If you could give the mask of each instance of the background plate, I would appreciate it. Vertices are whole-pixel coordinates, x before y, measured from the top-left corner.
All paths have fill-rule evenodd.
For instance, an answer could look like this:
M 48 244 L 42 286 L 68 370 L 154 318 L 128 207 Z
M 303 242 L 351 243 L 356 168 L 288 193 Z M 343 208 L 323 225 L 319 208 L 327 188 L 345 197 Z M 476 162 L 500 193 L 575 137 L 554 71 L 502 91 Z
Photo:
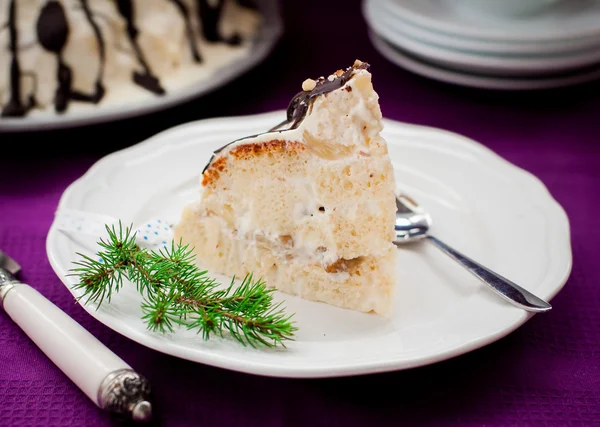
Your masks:
M 205 341 L 193 332 L 180 330 L 168 335 L 149 332 L 141 320 L 140 297 L 131 287 L 126 287 L 106 306 L 84 306 L 88 313 L 117 332 L 143 345 L 180 358 L 242 372 L 279 377 L 329 377 L 364 374 L 417 367 L 459 355 L 492 342 L 516 329 L 533 315 L 504 301 L 432 245 L 423 242 L 398 249 L 398 289 L 394 315 L 389 319 L 337 308 L 279 293 L 274 294 L 294 316 L 299 330 L 295 340 L 285 349 L 252 349 L 228 338 Z M 385 120 L 383 135 L 387 140 L 399 188 L 414 196 L 433 216 L 433 234 L 547 300 L 551 300 L 561 289 L 569 275 L 572 261 L 568 217 L 538 179 L 504 160 L 475 141 L 445 131 Z M 106 156 L 68 187 L 58 206 L 108 215 L 128 223 L 139 224 L 156 217 L 177 221 L 184 204 L 198 196 L 200 172 L 215 149 L 237 138 L 261 132 L 280 122 L 286 112 L 279 111 L 260 115 L 203 120 L 167 130 L 143 142 Z M 54 271 L 70 290 L 75 278 L 67 276 L 79 252 L 89 253 L 96 248 L 94 236 L 67 235 L 52 224 L 46 242 L 47 255 Z
M 565 0 L 547 8 L 543 13 L 535 14 L 524 19 L 505 19 L 493 16 L 485 18 L 480 14 L 474 14 L 464 13 L 456 4 L 457 0 L 380 0 L 389 12 L 402 19 L 423 27 L 452 36 L 467 37 L 490 41 L 537 42 L 562 41 L 577 41 L 581 38 L 600 37 L 600 3 L 595 0 Z
M 363 11 L 371 10 L 384 14 L 387 21 L 393 21 L 392 25 L 395 30 L 410 35 L 415 38 L 428 43 L 452 49 L 487 54 L 512 55 L 526 55 L 535 56 L 567 53 L 600 47 L 600 38 L 596 35 L 571 39 L 546 40 L 546 41 L 536 39 L 531 41 L 519 40 L 490 40 L 456 34 L 450 35 L 434 28 L 425 27 L 405 19 L 403 15 L 398 15 L 390 12 L 388 2 L 379 0 L 364 0 L 363 5 Z M 372 24 L 378 25 L 379 17 Z M 365 18 L 370 19 L 369 14 Z
M 443 82 L 478 88 L 501 90 L 540 90 L 570 86 L 592 81 L 600 78 L 600 64 L 585 70 L 578 70 L 568 73 L 556 75 L 549 75 L 534 77 L 506 77 L 472 73 L 444 67 L 437 64 L 433 64 L 415 57 L 407 52 L 403 51 L 371 31 L 369 35 L 375 49 L 391 62 L 411 72 Z
M 108 122 L 142 115 L 165 109 L 202 96 L 227 84 L 248 71 L 266 59 L 279 40 L 284 30 L 279 8 L 279 1 L 262 0 L 257 2 L 264 20 L 258 30 L 252 46 L 246 55 L 227 63 L 208 77 L 190 85 L 171 91 L 160 97 L 151 96 L 147 98 L 130 102 L 124 102 L 120 105 L 100 106 L 96 108 L 77 109 L 64 115 L 58 115 L 51 111 L 31 115 L 21 118 L 0 118 L 0 131 L 16 132 L 46 130 L 87 125 Z
M 379 3 L 367 2 L 364 7 L 364 15 L 372 29 L 385 39 L 415 56 L 439 65 L 462 70 L 466 72 L 479 73 L 491 75 L 520 77 L 550 75 L 591 66 L 600 62 L 600 49 L 596 46 L 592 48 L 581 50 L 573 47 L 571 51 L 560 54 L 554 53 L 545 55 L 538 52 L 526 55 L 502 54 L 486 52 L 477 52 L 461 49 L 457 49 L 438 44 L 425 41 L 413 33 L 412 29 L 403 30 L 401 26 L 396 25 L 397 21 L 390 13 L 378 8 Z M 455 40 L 452 36 L 445 39 Z

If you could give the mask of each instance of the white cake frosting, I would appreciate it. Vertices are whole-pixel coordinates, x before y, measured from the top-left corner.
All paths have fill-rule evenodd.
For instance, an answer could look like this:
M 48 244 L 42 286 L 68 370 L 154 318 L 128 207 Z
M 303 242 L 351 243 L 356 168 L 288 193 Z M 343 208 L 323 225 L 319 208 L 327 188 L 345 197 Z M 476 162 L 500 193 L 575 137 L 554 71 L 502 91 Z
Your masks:
M 214 72 L 228 63 L 247 54 L 261 21 L 260 12 L 231 0 L 0 0 L 0 109 L 4 116 L 21 116 L 55 110 L 58 85 L 58 57 L 71 71 L 71 88 L 75 92 L 90 96 L 97 94 L 97 83 L 100 79 L 104 90 L 101 99 L 86 102 L 70 97 L 67 110 L 119 104 L 162 94 L 134 82 L 133 73 L 150 74 L 157 82 L 163 93 L 174 91 L 194 82 L 209 78 Z M 201 4 L 213 13 L 220 40 L 207 40 L 202 23 Z M 66 22 L 68 34 L 59 54 L 43 45 L 45 40 L 59 40 L 63 30 L 62 22 Z M 12 102 L 26 107 L 31 96 L 35 101 L 35 107 L 24 113 L 6 107 Z M 18 87 L 16 91 L 13 77 L 15 60 L 19 70 Z M 124 11 L 131 11 L 130 29 Z M 135 30 L 135 42 L 131 37 L 131 27 Z M 14 42 L 16 49 L 10 48 Z

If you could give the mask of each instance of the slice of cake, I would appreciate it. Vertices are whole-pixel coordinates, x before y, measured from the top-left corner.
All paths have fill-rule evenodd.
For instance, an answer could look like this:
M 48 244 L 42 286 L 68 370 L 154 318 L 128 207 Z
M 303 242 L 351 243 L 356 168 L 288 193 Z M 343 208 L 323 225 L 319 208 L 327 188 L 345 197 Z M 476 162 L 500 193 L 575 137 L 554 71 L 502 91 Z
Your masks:
M 373 312 L 386 316 L 390 315 L 396 282 L 395 271 L 394 221 L 396 208 L 394 175 L 385 140 L 380 135 L 382 127 L 378 96 L 373 88 L 368 64 L 356 60 L 353 66 L 316 81 L 308 79 L 290 104 L 286 130 L 269 132 L 230 143 L 216 152 L 202 174 L 202 190 L 200 200 L 186 206 L 175 229 L 175 238 L 194 248 L 198 264 L 212 272 L 241 278 L 248 273 L 263 278 L 268 286 L 306 299 L 364 312 Z

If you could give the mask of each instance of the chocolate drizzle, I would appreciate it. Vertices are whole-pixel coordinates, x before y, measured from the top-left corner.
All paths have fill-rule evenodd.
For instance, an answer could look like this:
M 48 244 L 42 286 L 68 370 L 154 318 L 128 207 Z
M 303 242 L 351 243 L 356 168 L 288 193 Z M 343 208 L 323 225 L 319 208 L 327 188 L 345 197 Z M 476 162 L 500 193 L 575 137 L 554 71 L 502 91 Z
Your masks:
M 94 93 L 87 94 L 73 89 L 73 71 L 64 60 L 64 52 L 70 33 L 68 17 L 63 6 L 64 2 L 57 0 L 40 0 L 41 6 L 35 29 L 38 41 L 43 48 L 57 57 L 57 87 L 54 102 L 56 112 L 62 113 L 66 111 L 70 101 L 80 101 L 90 103 L 99 103 L 105 95 L 104 77 L 107 60 L 106 43 L 101 29 L 91 7 L 94 3 L 88 0 L 78 0 L 85 17 L 93 32 L 98 46 L 99 64 L 96 76 Z M 193 60 L 197 63 L 204 61 L 199 50 L 198 37 L 203 34 L 205 40 L 212 43 L 220 42 L 238 46 L 243 41 L 238 33 L 225 38 L 221 33 L 220 26 L 226 0 L 195 0 L 197 25 L 202 30 L 196 30 L 193 19 L 194 14 L 184 0 L 165 0 L 172 2 L 177 8 L 184 21 L 186 34 Z M 11 55 L 10 68 L 10 98 L 1 111 L 1 117 L 23 117 L 36 105 L 35 86 L 24 104 L 21 84 L 24 77 L 32 77 L 35 83 L 36 76 L 33 72 L 25 73 L 21 70 L 19 59 L 19 38 L 17 20 L 17 0 L 10 0 L 9 5 L 8 22 L 0 26 L 0 30 L 7 29 L 9 33 L 9 50 Z M 120 15 L 126 22 L 126 33 L 142 71 L 133 71 L 132 79 L 134 83 L 157 95 L 162 95 L 166 92 L 158 78 L 152 71 L 138 41 L 139 30 L 136 26 L 134 0 L 113 0 Z M 236 0 L 240 6 L 259 10 L 253 0 Z
M 165 92 L 160 83 L 158 78 L 153 75 L 140 46 L 137 39 L 139 34 L 139 31 L 135 24 L 134 13 L 135 15 L 134 6 L 132 0 L 116 0 L 118 10 L 120 14 L 126 21 L 126 31 L 135 53 L 138 62 L 143 69 L 143 72 L 139 72 L 135 71 L 133 74 L 133 81 L 140 86 L 158 95 L 163 95 Z
M 248 9 L 258 10 L 259 8 L 255 0 L 236 0 L 237 4 L 243 7 L 250 8 Z
M 197 47 L 194 33 L 188 8 L 183 2 L 182 0 L 170 0 L 175 4 L 179 10 L 183 18 L 185 24 L 186 30 L 186 34 L 189 43 L 192 56 L 195 62 L 199 63 L 202 62 L 202 58 Z
M 288 123 L 292 123 L 290 129 L 296 129 L 307 114 L 311 102 L 314 98 L 333 91 L 340 88 L 345 85 L 347 81 L 351 78 L 355 71 L 361 69 L 369 69 L 369 64 L 365 63 L 359 63 L 358 65 L 347 68 L 342 74 L 331 80 L 320 77 L 316 82 L 316 86 L 310 91 L 304 91 L 300 92 L 294 96 L 289 105 L 287 111 L 287 119 Z
M 368 63 L 357 61 L 354 66 L 348 67 L 344 72 L 338 72 L 331 80 L 321 77 L 317 79 L 315 87 L 309 91 L 303 91 L 296 94 L 292 99 L 288 106 L 286 114 L 287 119 L 267 132 L 268 133 L 275 131 L 279 133 L 295 129 L 299 126 L 306 116 L 309 110 L 311 103 L 318 97 L 324 95 L 341 88 L 347 83 L 357 70 L 368 70 L 370 66 Z M 214 151 L 209 161 L 202 171 L 202 175 L 206 171 L 213 161 L 216 155 L 229 146 L 239 141 L 256 137 L 266 133 L 259 134 L 248 136 L 230 142 Z M 288 129 L 276 130 L 285 125 L 292 123 Z
M 99 66 L 95 85 L 96 91 L 93 102 L 98 103 L 103 97 L 105 93 L 104 84 L 103 86 L 104 69 L 106 62 L 106 49 L 103 37 L 99 27 L 95 20 L 87 0 L 80 0 L 83 11 L 94 33 L 97 42 L 99 54 Z
M 242 40 L 240 34 L 235 34 L 227 38 L 223 37 L 220 32 L 219 26 L 225 0 L 196 0 L 197 6 L 198 19 L 201 24 L 204 37 L 208 42 L 224 42 L 233 45 L 240 45 Z M 214 6 L 213 6 L 209 3 L 214 3 Z
M 69 94 L 72 83 L 72 73 L 70 69 L 64 62 L 62 56 L 62 52 L 68 38 L 69 29 L 65 13 L 61 4 L 57 1 L 49 1 L 44 6 L 40 12 L 36 27 L 37 37 L 43 48 L 55 54 L 57 58 L 58 66 L 57 74 L 58 84 L 55 97 L 55 107 L 57 112 L 64 112 L 68 106 Z
M 28 111 L 34 107 L 36 103 L 32 93 L 26 105 L 23 104 L 21 98 L 21 77 L 22 75 L 18 55 L 18 46 L 17 15 L 16 0 L 11 0 L 9 7 L 8 21 L 7 26 L 9 33 L 10 42 L 9 47 L 12 56 L 10 68 L 10 99 L 2 111 L 1 117 L 21 117 L 26 115 Z
M 104 91 L 102 87 L 97 85 L 95 94 L 87 94 L 77 91 L 72 88 L 73 78 L 71 68 L 64 62 L 63 51 L 69 36 L 69 28 L 65 10 L 59 1 L 55 0 L 50 0 L 43 7 L 40 12 L 36 25 L 36 31 L 38 40 L 41 46 L 46 50 L 56 55 L 57 61 L 57 87 L 55 97 L 55 109 L 58 113 L 62 113 L 66 111 L 70 100 L 93 103 L 97 103 L 102 98 Z

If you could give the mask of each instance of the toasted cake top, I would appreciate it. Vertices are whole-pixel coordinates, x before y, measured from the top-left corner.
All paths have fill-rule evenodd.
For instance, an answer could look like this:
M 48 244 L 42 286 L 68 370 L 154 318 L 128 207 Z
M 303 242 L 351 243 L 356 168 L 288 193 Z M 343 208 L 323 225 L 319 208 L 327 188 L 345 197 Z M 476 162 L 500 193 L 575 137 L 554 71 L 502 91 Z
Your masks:
M 262 155 L 269 152 L 276 152 L 284 149 L 298 151 L 305 147 L 311 148 L 317 156 L 331 160 L 337 156 L 327 156 L 325 152 L 347 155 L 360 151 L 363 155 L 369 151 L 368 147 L 371 140 L 375 141 L 381 128 L 378 98 L 372 87 L 368 63 L 356 60 L 353 65 L 343 70 L 338 70 L 327 77 L 320 77 L 316 80 L 306 79 L 302 85 L 303 90 L 295 95 L 289 104 L 285 121 L 267 132 L 242 138 L 229 143 L 215 151 L 203 171 L 203 186 L 217 179 L 225 164 L 225 157 L 238 158 L 243 153 L 244 157 Z

